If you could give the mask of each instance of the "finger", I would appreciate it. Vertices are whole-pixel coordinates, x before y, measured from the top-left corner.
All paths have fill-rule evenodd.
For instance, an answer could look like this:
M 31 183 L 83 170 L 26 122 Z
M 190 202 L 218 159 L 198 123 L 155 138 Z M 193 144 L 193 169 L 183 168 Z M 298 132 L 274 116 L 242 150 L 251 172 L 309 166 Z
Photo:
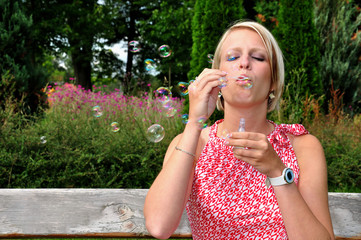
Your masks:
M 229 135 L 230 139 L 246 139 L 250 140 L 257 141 L 263 140 L 268 138 L 263 134 L 251 132 L 233 132 Z
M 217 82 L 218 84 L 220 78 L 226 75 L 226 73 L 219 70 L 215 70 L 213 71 L 209 71 L 205 73 L 201 72 L 203 73 L 197 77 L 197 84 L 196 82 L 198 88 L 202 89 L 210 82 Z

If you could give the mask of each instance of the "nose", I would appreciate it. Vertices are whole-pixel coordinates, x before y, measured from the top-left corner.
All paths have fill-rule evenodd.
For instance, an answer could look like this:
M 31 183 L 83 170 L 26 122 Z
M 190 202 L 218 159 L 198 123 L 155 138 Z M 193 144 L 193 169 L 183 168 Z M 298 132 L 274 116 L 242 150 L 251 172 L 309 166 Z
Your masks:
M 240 66 L 239 65 L 240 69 L 241 70 L 249 70 L 250 68 L 250 60 L 249 62 L 248 56 L 243 56 L 241 57 L 240 58 L 240 64 L 239 62 Z

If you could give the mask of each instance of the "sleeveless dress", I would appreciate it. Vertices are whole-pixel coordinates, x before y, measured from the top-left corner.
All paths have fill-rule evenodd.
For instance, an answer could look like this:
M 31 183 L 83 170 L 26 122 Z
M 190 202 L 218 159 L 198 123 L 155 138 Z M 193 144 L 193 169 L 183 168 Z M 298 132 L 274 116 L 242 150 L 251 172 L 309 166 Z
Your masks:
M 248 239 L 288 239 L 284 224 L 277 202 L 274 192 L 272 187 L 267 188 L 265 182 L 266 176 L 258 171 L 247 163 L 234 157 L 231 146 L 225 146 L 225 139 L 217 137 L 217 131 L 218 125 L 223 119 L 214 123 L 210 128 L 209 139 L 201 153 L 195 168 L 192 190 L 186 208 L 192 232 L 193 239 Z M 277 125 L 270 121 L 274 125 L 275 129 L 267 137 L 271 144 L 286 166 L 293 169 L 295 177 L 295 183 L 298 184 L 299 174 L 299 168 L 295 154 L 287 134 L 299 135 L 308 134 L 308 132 L 301 124 L 283 124 Z

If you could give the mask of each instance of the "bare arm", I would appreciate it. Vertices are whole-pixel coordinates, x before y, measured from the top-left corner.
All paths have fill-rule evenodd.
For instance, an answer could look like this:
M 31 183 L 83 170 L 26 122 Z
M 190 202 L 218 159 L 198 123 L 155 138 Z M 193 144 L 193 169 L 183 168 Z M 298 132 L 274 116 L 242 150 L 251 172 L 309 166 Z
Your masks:
M 214 110 L 219 90 L 218 85 L 220 84 L 219 77 L 226 75 L 219 70 L 213 69 L 205 69 L 199 76 L 197 81 L 193 82 L 189 87 L 189 98 L 190 102 L 189 115 L 189 121 L 185 128 L 184 132 L 176 137 L 171 143 L 165 156 L 163 168 L 152 185 L 146 197 L 144 208 L 144 214 L 148 231 L 155 237 L 160 238 L 168 238 L 176 229 L 180 221 L 186 203 L 190 194 L 194 170 L 194 163 L 200 153 L 202 144 L 200 140 L 201 130 L 198 120 L 202 117 L 207 118 L 211 115 Z M 174 149 L 176 146 L 184 151 Z M 195 153 L 195 157 L 191 156 Z
M 184 152 L 175 149 L 176 146 L 190 153 L 195 153 L 197 146 L 200 133 L 199 127 L 195 124 L 187 124 L 185 131 L 174 139 L 169 146 L 164 161 L 163 168 L 152 185 L 146 197 L 144 208 L 144 214 L 146 221 L 146 226 L 149 232 L 155 237 L 163 239 L 168 238 L 176 229 L 179 223 L 191 190 L 195 161 L 194 157 Z
M 300 174 L 298 188 L 295 183 L 288 185 L 279 186 L 274 188 L 277 199 L 285 224 L 289 239 L 334 239 L 332 224 L 328 204 L 327 172 L 327 168 L 323 149 L 317 138 L 311 135 L 302 135 L 294 138 L 293 145 L 298 161 L 300 169 Z
M 273 186 L 277 200 L 285 225 L 289 239 L 315 239 L 319 240 L 324 239 L 334 239 L 334 237 L 328 205 L 327 172 L 327 168 L 323 149 L 317 138 L 311 135 L 304 135 L 302 136 L 292 137 L 292 143 L 300 168 L 300 174 L 298 187 L 295 183 L 287 185 L 277 186 Z M 235 146 L 246 146 L 252 149 L 233 149 L 235 156 L 249 163 L 262 173 L 270 177 L 280 177 L 285 166 L 267 139 L 265 135 L 257 133 L 243 132 L 233 133 L 229 141 L 228 145 Z

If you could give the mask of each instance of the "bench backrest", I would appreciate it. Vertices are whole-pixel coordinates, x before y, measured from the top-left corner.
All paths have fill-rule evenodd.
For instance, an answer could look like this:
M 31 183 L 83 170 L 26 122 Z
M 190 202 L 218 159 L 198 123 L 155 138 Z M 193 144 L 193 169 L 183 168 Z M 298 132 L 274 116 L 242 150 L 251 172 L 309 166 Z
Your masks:
M 148 189 L 0 189 L 0 238 L 49 238 L 56 237 L 60 238 L 89 237 L 125 237 L 129 238 L 144 237 L 151 237 L 146 229 L 143 214 L 143 204 Z M 351 193 L 329 193 L 329 204 L 335 233 L 338 239 L 361 239 L 361 194 Z M 191 238 L 191 232 L 187 218 L 184 212 L 180 225 L 172 237 Z

